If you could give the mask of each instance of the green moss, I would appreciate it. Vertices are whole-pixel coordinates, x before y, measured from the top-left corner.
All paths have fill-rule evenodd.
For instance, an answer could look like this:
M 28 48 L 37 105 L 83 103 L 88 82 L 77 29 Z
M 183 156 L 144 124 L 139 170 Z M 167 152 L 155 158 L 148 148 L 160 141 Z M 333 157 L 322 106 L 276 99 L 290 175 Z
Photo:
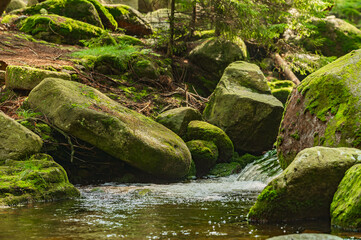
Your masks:
M 96 0 L 86 0 L 92 3 L 94 5 L 105 28 L 113 30 L 116 30 L 118 26 L 118 25 L 113 16 L 109 12 L 101 3 Z
M 208 176 L 223 177 L 229 176 L 233 174 L 239 173 L 241 171 L 241 167 L 239 163 L 235 162 L 230 162 L 232 163 L 221 163 L 217 164 L 209 171 Z
M 192 160 L 194 161 L 196 168 L 197 176 L 201 176 L 206 175 L 211 168 L 215 165 L 218 158 L 218 151 L 217 147 L 213 142 L 209 142 L 201 140 L 193 140 L 186 143 L 188 148 L 190 151 L 192 156 Z
M 24 21 L 22 26 L 20 30 L 26 33 L 28 33 L 38 38 L 48 41 L 58 43 L 78 44 L 80 40 L 100 36 L 105 32 L 101 28 L 82 22 L 68 18 L 55 15 L 35 15 L 30 17 L 29 17 Z
M 36 154 L 27 159 L 21 161 L 7 160 L 0 168 L 0 205 L 16 205 L 22 203 L 38 201 L 50 201 L 73 197 L 77 197 L 80 195 L 77 189 L 72 186 L 69 182 L 65 171 L 61 166 L 54 162 L 50 156 L 45 154 Z
M 200 121 L 191 121 L 188 126 L 186 135 L 188 140 L 204 140 L 209 142 L 213 142 L 217 146 L 219 153 L 219 161 L 228 162 L 230 161 L 234 151 L 233 143 L 232 142 L 223 130 L 213 125 L 206 122 Z
M 15 20 L 20 17 L 17 15 L 5 15 L 2 19 L 1 23 L 4 24 L 10 24 L 14 22 L 14 20 Z
M 297 130 L 292 134 L 289 136 L 291 137 L 298 141 L 300 140 L 300 137 L 298 131 Z
M 234 155 L 232 159 L 232 162 L 236 162 L 239 163 L 242 169 L 250 163 L 254 162 L 255 160 L 259 159 L 259 157 L 252 155 L 248 153 L 245 154 L 240 157 L 239 157 L 237 152 L 234 152 Z

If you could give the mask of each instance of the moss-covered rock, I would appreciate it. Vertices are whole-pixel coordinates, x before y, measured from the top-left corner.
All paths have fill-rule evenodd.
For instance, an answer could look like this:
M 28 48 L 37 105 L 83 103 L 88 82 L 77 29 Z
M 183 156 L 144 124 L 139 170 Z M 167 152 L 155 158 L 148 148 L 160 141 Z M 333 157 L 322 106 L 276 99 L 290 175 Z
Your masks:
M 189 140 L 202 140 L 215 143 L 218 149 L 219 155 L 218 162 L 229 162 L 233 156 L 234 148 L 233 144 L 225 132 L 221 129 L 213 125 L 203 121 L 199 121 L 195 120 L 196 121 L 192 121 L 188 124 L 186 138 Z
M 314 20 L 313 24 L 315 25 L 316 29 L 315 33 L 303 40 L 303 43 L 306 49 L 310 51 L 320 51 L 323 55 L 328 56 L 336 56 L 340 57 L 348 53 L 353 50 L 360 49 L 361 47 L 361 30 L 341 19 L 336 18 L 333 16 L 329 16 L 324 19 Z
M 23 203 L 41 201 L 51 201 L 81 196 L 79 192 L 73 185 L 69 183 L 65 170 L 48 155 L 44 154 L 36 154 L 27 159 L 21 161 L 15 160 L 8 160 L 0 164 L 0 205 L 15 205 Z
M 168 128 L 174 132 L 179 136 L 183 138 L 186 136 L 187 128 L 189 123 L 194 120 L 202 120 L 202 117 L 198 110 L 195 109 L 190 107 L 180 107 L 182 108 L 177 108 L 163 112 L 156 118 L 156 121 L 160 123 Z
M 224 177 L 229 176 L 233 174 L 239 173 L 241 170 L 242 169 L 239 163 L 235 162 L 232 162 L 228 163 L 219 163 L 217 164 L 209 171 L 208 176 L 213 177 Z
M 70 18 L 94 25 L 101 28 L 105 28 L 104 27 L 101 20 L 97 10 L 93 4 L 87 0 L 47 0 L 47 1 L 37 4 L 22 10 L 15 13 L 20 14 L 34 15 L 41 14 L 41 9 L 45 9 L 49 14 L 54 14 Z
M 30 92 L 28 100 L 31 107 L 37 111 L 41 111 L 44 114 L 52 121 L 55 126 L 72 135 L 95 146 L 116 158 L 129 164 L 134 167 L 158 177 L 162 177 L 168 179 L 175 179 L 183 177 L 188 173 L 191 161 L 191 156 L 187 147 L 180 137 L 162 125 L 136 112 L 126 108 L 117 103 L 95 89 L 79 83 L 51 78 L 44 80 Z
M 133 8 L 129 6 L 120 4 L 118 5 L 106 6 L 107 9 L 112 15 L 120 28 L 124 29 L 126 34 L 131 35 L 143 36 L 152 34 L 153 32 L 152 28 L 149 22 L 143 18 L 142 14 Z
M 360 190 L 361 182 L 361 164 L 357 164 L 350 168 L 346 173 L 344 177 L 338 187 L 337 191 L 334 196 L 331 206 L 331 224 L 338 228 L 350 231 L 361 231 L 361 189 Z
M 22 24 L 20 30 L 24 32 L 32 35 L 37 38 L 56 43 L 74 44 L 78 44 L 80 40 L 84 39 L 88 39 L 99 36 L 104 34 L 104 29 L 79 21 L 68 18 L 50 14 L 51 15 L 35 15 L 27 18 Z
M 25 8 L 26 6 L 25 2 L 21 0 L 11 0 L 11 1 L 7 7 L 5 11 L 8 13 L 15 10 Z
M 315 147 L 302 150 L 295 159 L 280 175 L 270 182 L 258 197 L 256 203 L 251 209 L 248 215 L 249 221 L 256 222 L 272 222 L 291 221 L 303 219 L 326 218 L 330 218 L 330 204 L 339 184 L 347 170 L 355 164 L 361 162 L 361 150 L 350 148 L 336 148 Z
M 201 140 L 193 140 L 186 143 L 188 148 L 190 151 L 192 156 L 192 160 L 194 161 L 196 169 L 197 176 L 202 176 L 207 174 L 212 167 L 216 164 L 218 157 L 218 149 L 216 145 L 212 142 L 205 141 Z
M 114 30 L 118 27 L 117 23 L 113 17 L 105 7 L 101 3 L 96 0 L 48 0 L 41 3 L 32 6 L 22 10 L 15 12 L 18 14 L 24 14 L 33 15 L 40 14 L 45 9 L 49 13 L 58 15 L 91 24 L 98 27 L 103 28 Z
M 39 152 L 41 148 L 43 143 L 41 139 L 35 134 L 0 111 L 0 140 L 0 164 L 7 159 L 18 159 Z
M 292 81 L 286 80 L 279 80 L 277 81 L 267 82 L 267 83 L 271 90 L 272 95 L 274 96 L 284 104 L 285 104 L 295 85 Z
M 234 62 L 227 67 L 222 77 L 210 99 L 203 113 L 203 117 L 209 122 L 223 129 L 232 141 L 237 151 L 242 152 L 260 153 L 271 148 L 276 139 L 278 128 L 282 117 L 283 109 L 282 103 L 272 95 L 270 89 L 264 76 L 260 69 L 256 65 L 245 62 Z
M 203 70 L 213 74 L 208 76 L 208 79 L 203 79 L 207 81 L 202 83 L 204 87 L 208 89 L 211 93 L 213 91 L 221 77 L 226 67 L 231 63 L 236 61 L 245 59 L 247 56 L 247 52 L 246 47 L 243 41 L 239 39 L 233 42 L 219 38 L 210 38 L 194 49 L 190 53 L 188 57 L 191 62 L 192 63 L 198 66 Z
M 66 80 L 71 80 L 70 74 L 61 72 L 50 71 L 39 69 L 29 67 L 9 65 L 6 70 L 6 75 L 5 80 L 7 88 L 12 89 L 31 90 L 37 85 L 44 79 L 49 77 L 60 78 Z
M 282 167 L 286 168 L 298 153 L 303 149 L 315 146 L 344 147 L 350 147 L 361 148 L 361 127 L 360 129 L 361 115 L 361 50 L 356 50 L 322 68 L 304 79 L 297 89 L 293 90 L 292 94 L 288 102 L 280 128 L 278 136 L 277 146 L 278 156 Z
M 0 82 L 1 84 L 5 83 L 5 73 L 7 72 L 0 70 Z

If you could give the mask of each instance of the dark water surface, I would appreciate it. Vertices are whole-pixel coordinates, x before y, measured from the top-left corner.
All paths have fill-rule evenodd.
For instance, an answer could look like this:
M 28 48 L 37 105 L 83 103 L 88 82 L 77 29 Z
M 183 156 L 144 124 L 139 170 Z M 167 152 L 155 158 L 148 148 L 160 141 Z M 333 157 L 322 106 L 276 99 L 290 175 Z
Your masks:
M 329 222 L 310 222 L 293 224 L 265 225 L 251 225 L 247 223 L 246 218 L 247 213 L 265 184 L 257 181 L 236 181 L 237 176 L 230 177 L 212 180 L 199 180 L 187 183 L 181 183 L 165 185 L 146 184 L 129 186 L 123 185 L 107 184 L 96 186 L 88 186 L 79 188 L 82 193 L 82 199 L 61 202 L 37 204 L 33 206 L 0 209 L 0 239 L 50 239 L 55 240 L 78 239 L 266 239 L 272 236 L 302 232 L 314 232 L 331 233 Z M 332 233 L 350 239 L 361 236 L 354 233 Z

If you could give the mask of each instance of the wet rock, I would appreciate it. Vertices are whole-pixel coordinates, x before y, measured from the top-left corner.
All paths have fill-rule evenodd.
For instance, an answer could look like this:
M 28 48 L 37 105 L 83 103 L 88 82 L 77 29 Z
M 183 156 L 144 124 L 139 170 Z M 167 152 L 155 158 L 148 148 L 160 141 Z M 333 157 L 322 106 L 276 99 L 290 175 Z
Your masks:
M 188 173 L 191 162 L 191 156 L 187 147 L 180 137 L 162 125 L 136 112 L 126 108 L 117 103 L 95 89 L 79 83 L 67 81 L 59 79 L 47 78 L 31 91 L 28 100 L 31 107 L 36 111 L 40 111 L 44 114 L 60 129 L 74 136 L 95 146 L 116 158 L 127 163 L 132 166 L 154 176 L 169 179 L 177 179 L 183 177 Z
M 29 67 L 19 66 L 13 66 L 11 65 L 7 67 L 6 72 L 5 80 L 7 88 L 11 89 L 28 90 L 32 90 L 36 86 L 44 79 L 49 77 L 60 78 L 66 80 L 71 80 L 70 74 L 61 72 L 50 71 L 39 69 Z
M 190 151 L 192 156 L 192 160 L 194 161 L 196 169 L 196 172 L 197 176 L 202 176 L 207 174 L 212 167 L 216 164 L 218 157 L 218 149 L 216 145 L 212 142 L 205 141 L 201 140 L 193 140 L 186 143 L 188 148 Z
M 361 231 L 361 215 L 360 213 L 361 205 L 360 201 L 361 197 L 361 164 L 357 164 L 350 168 L 346 173 L 344 177 L 339 185 L 337 190 L 334 196 L 331 206 L 331 224 L 336 227 L 343 229 L 347 231 Z
M 14 120 L 7 116 L 2 112 L 0 110 L 0 163 L 8 159 L 19 159 L 32 154 L 39 152 L 41 148 L 43 143 L 39 136 L 29 130 L 18 123 Z
M 196 121 L 191 121 L 188 125 L 186 138 L 189 140 L 202 140 L 212 142 L 217 146 L 219 155 L 218 162 L 229 162 L 233 156 L 234 148 L 232 142 L 227 135 L 223 130 L 213 125 L 203 121 L 199 121 L 195 120 Z
M 270 240 L 321 240 L 319 239 L 326 240 L 341 240 L 344 238 L 340 238 L 340 237 L 328 234 L 324 234 L 308 233 L 304 233 L 300 234 L 292 234 L 268 238 Z
M 288 102 L 278 135 L 277 146 L 278 155 L 281 166 L 285 168 L 289 165 L 297 154 L 303 149 L 315 146 L 344 147 L 350 147 L 361 148 L 360 124 L 361 118 L 361 100 L 360 96 L 361 88 L 361 50 L 356 50 L 324 67 L 309 76 L 294 90 Z
M 271 148 L 276 139 L 277 134 L 283 111 L 283 106 L 281 102 L 272 95 L 265 78 L 258 66 L 245 62 L 240 61 L 232 63 L 228 66 L 210 99 L 203 113 L 203 117 L 209 122 L 223 129 L 232 141 L 237 151 L 242 152 L 260 153 Z
M 164 112 L 159 115 L 156 120 L 158 122 L 165 126 L 174 132 L 179 136 L 183 138 L 186 136 L 187 128 L 189 123 L 194 120 L 202 120 L 202 117 L 198 110 L 195 109 L 190 107 L 180 107 L 182 108 L 177 108 L 170 110 Z
M 142 14 L 133 8 L 130 7 L 125 5 L 120 4 L 118 5 L 112 5 L 106 6 L 107 10 L 111 13 L 117 23 L 119 27 L 124 29 L 126 34 L 131 35 L 143 36 L 152 34 L 153 32 L 152 28 L 149 22 L 143 18 Z
M 17 160 L 8 160 L 4 162 L 0 162 L 0 205 L 16 205 L 22 203 L 26 203 L 40 201 L 51 201 L 75 197 L 79 197 L 80 193 L 73 185 L 69 183 L 65 170 L 48 155 L 44 154 L 36 154 L 27 159 Z
M 258 197 L 256 203 L 251 209 L 248 215 L 249 222 L 270 222 L 293 221 L 297 220 L 330 218 L 330 206 L 334 195 L 340 182 L 344 176 L 346 171 L 355 164 L 361 162 L 361 150 L 350 148 L 336 148 L 315 147 L 302 150 L 295 159 L 280 175 L 270 182 Z
M 80 40 L 93 38 L 101 35 L 105 33 L 104 29 L 80 21 L 74 20 L 70 18 L 63 17 L 56 15 L 50 14 L 48 15 L 35 15 L 27 18 L 22 24 L 20 31 L 30 34 L 37 38 L 45 40 L 50 42 L 68 44 L 79 44 Z
M 232 162 L 228 163 L 219 163 L 217 164 L 209 171 L 208 176 L 211 177 L 224 177 L 232 175 L 240 172 L 242 168 L 240 164 L 236 162 Z

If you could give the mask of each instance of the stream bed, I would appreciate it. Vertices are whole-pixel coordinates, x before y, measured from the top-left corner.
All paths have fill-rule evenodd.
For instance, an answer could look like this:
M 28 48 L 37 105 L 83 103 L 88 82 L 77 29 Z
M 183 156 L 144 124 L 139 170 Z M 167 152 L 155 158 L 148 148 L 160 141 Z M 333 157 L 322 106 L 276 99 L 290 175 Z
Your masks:
M 303 232 L 314 232 L 331 233 L 329 222 L 309 222 L 293 224 L 255 225 L 248 224 L 246 220 L 247 213 L 261 190 L 265 187 L 265 183 L 258 181 L 239 181 L 239 176 L 235 175 L 225 178 L 196 180 L 188 182 L 164 185 L 150 184 L 120 185 L 110 183 L 94 186 L 78 187 L 82 194 L 81 199 L 51 203 L 40 203 L 32 206 L 0 209 L 0 239 L 49 239 L 53 240 L 86 239 L 266 239 L 272 236 Z M 347 239 L 353 239 L 359 237 L 356 233 L 343 233 L 331 232 Z

